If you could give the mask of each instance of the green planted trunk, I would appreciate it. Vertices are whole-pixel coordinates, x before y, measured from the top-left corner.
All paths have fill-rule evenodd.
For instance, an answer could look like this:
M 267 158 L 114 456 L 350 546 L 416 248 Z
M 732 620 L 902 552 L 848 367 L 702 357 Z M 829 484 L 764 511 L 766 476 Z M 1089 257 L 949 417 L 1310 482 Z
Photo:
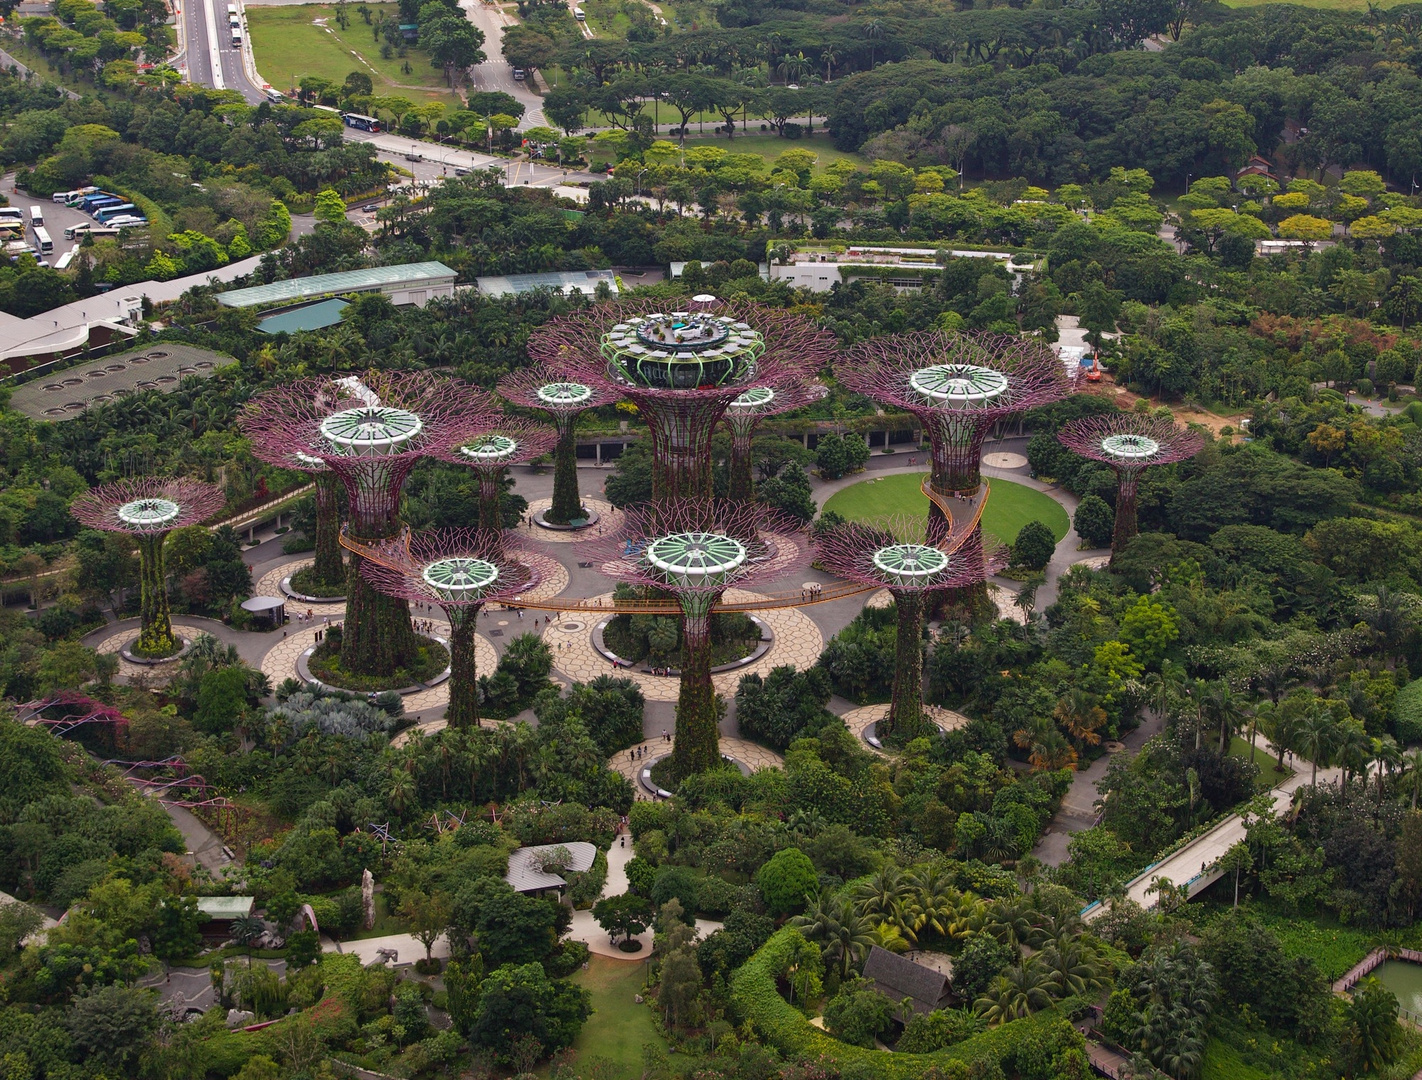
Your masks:
M 450 699 L 445 716 L 450 728 L 471 729 L 479 726 L 479 709 L 476 662 L 476 632 L 478 605 L 445 608 L 451 624 L 450 655 Z
M 895 666 L 891 706 L 888 715 L 877 727 L 876 733 L 882 741 L 892 735 L 899 742 L 906 742 L 923 734 L 926 724 L 922 700 L 922 634 L 923 598 L 921 592 L 894 590 L 897 616 Z
M 720 763 L 718 721 L 714 689 L 711 679 L 711 640 L 708 602 L 705 612 L 694 613 L 688 609 L 683 625 L 683 663 L 676 717 L 676 738 L 672 757 L 674 774 L 677 780 L 715 768 Z
M 754 499 L 754 487 L 752 475 L 751 452 L 751 433 L 747 431 L 743 433 L 733 427 L 728 482 L 728 498 L 731 502 L 748 503 Z
M 140 555 L 140 581 L 141 587 L 140 632 L 136 645 L 137 652 L 148 657 L 161 657 L 175 652 L 178 645 L 171 628 L 169 603 L 166 591 L 165 568 L 163 549 L 166 534 L 137 536 Z
M 345 567 L 339 540 L 340 521 L 339 512 L 338 478 L 332 473 L 320 473 L 315 476 L 316 496 L 315 556 L 312 572 L 314 582 L 323 586 L 336 586 L 345 581 Z
M 558 440 L 555 451 L 553 487 L 551 507 L 544 514 L 545 520 L 553 524 L 566 525 L 572 521 L 584 517 L 579 488 L 576 467 L 576 418 L 570 417 L 558 422 Z
M 351 672 L 365 676 L 387 676 L 402 668 L 408 668 L 415 660 L 417 645 L 411 622 L 408 603 L 403 599 L 386 596 L 374 590 L 360 573 L 362 557 L 352 554 L 349 560 L 346 582 L 347 609 L 342 630 L 341 663 Z
M 503 489 L 502 478 L 502 470 L 481 470 L 479 474 L 479 531 L 493 537 L 501 536 L 503 529 L 501 498 Z

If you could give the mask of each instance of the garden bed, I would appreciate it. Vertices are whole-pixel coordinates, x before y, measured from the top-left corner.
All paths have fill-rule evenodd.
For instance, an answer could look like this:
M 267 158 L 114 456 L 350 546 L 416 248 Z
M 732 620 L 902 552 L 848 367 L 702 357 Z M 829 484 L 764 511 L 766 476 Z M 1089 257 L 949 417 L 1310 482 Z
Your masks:
M 327 685 L 341 689 L 364 693 L 392 690 L 402 691 L 415 686 L 432 683 L 448 669 L 450 660 L 448 651 L 445 646 L 430 638 L 416 636 L 419 644 L 414 662 L 407 668 L 401 668 L 387 676 L 365 676 L 352 673 L 344 669 L 339 660 L 339 645 L 328 641 L 317 646 L 305 660 L 312 677 Z

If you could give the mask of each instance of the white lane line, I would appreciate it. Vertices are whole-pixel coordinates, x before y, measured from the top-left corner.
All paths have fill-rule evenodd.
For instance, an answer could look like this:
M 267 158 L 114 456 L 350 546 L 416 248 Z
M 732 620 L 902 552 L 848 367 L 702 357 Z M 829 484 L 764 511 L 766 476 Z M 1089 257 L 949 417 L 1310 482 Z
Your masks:
M 209 56 L 213 88 L 219 90 L 225 89 L 225 82 L 222 71 L 221 57 L 213 4 L 215 0 L 202 0 L 205 18 L 209 48 Z

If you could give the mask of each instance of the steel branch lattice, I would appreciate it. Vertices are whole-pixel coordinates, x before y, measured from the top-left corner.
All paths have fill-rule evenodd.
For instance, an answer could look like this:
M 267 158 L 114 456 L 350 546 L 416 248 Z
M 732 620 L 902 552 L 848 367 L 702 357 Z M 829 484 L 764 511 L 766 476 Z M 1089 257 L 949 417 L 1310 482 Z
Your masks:
M 180 528 L 200 523 L 216 514 L 226 502 L 222 491 L 214 485 L 187 478 L 168 478 L 142 477 L 137 479 L 115 481 L 93 489 L 79 496 L 71 506 L 70 512 L 80 523 L 99 530 L 124 533 L 140 537 L 156 537 Z
M 492 538 L 477 529 L 453 529 L 414 533 L 404 529 L 398 536 L 381 541 L 363 541 L 343 533 L 342 545 L 363 558 L 361 573 L 378 592 L 410 601 L 438 604 L 450 613 L 458 609 L 493 602 L 512 603 L 539 584 L 539 573 L 527 563 L 519 562 L 519 555 L 528 551 L 514 538 Z M 430 568 L 442 562 L 463 559 L 487 562 L 497 570 L 497 579 L 484 588 L 452 589 L 426 574 Z
M 980 464 L 982 444 L 988 430 L 999 420 L 1033 407 L 1061 399 L 1073 391 L 1073 382 L 1059 359 L 1040 342 L 1003 335 L 952 334 L 940 331 L 926 331 L 871 339 L 855 346 L 835 366 L 835 374 L 844 387 L 915 416 L 923 426 L 932 446 L 932 485 L 940 494 L 973 494 L 981 483 Z
M 118 709 L 93 700 L 84 695 L 70 691 L 61 691 L 46 698 L 28 702 L 17 707 L 16 719 L 25 725 L 35 727 L 45 727 L 59 737 L 79 727 L 91 724 L 107 724 L 117 728 L 127 729 L 128 721 Z M 64 715 L 49 718 L 43 714 L 53 708 L 65 709 Z

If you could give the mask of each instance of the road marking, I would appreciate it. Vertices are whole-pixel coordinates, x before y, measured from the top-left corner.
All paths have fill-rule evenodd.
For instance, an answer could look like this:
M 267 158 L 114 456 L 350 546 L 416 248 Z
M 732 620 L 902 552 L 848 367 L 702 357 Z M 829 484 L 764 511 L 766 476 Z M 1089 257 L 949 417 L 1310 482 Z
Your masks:
M 213 5 L 213 0 L 202 0 L 203 4 L 210 53 L 210 57 L 217 57 L 216 62 L 211 64 L 211 69 L 213 88 L 219 90 L 225 89 L 225 81 L 222 74 L 220 50 Z

